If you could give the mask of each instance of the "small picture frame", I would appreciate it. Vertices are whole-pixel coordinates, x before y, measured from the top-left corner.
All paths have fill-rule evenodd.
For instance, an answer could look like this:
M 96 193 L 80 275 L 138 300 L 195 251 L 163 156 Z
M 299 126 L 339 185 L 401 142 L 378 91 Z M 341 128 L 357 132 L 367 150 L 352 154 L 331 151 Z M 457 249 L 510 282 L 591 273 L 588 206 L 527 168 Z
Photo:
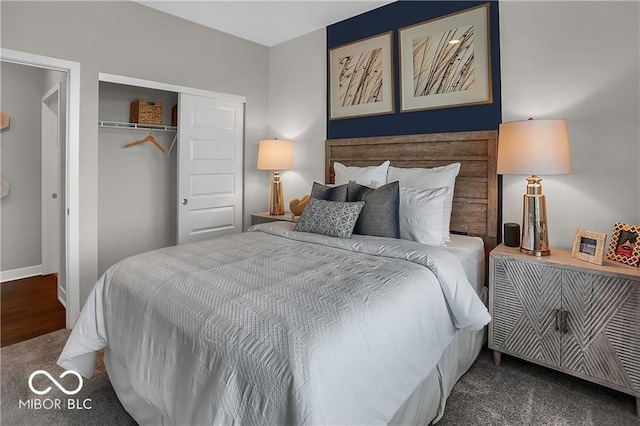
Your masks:
M 613 230 L 608 252 L 607 258 L 624 264 L 637 267 L 640 263 L 640 226 L 636 226 L 622 223 L 616 223 Z
M 600 265 L 602 265 L 606 238 L 606 234 L 602 233 L 594 232 L 581 229 L 576 229 L 571 257 L 584 261 Z

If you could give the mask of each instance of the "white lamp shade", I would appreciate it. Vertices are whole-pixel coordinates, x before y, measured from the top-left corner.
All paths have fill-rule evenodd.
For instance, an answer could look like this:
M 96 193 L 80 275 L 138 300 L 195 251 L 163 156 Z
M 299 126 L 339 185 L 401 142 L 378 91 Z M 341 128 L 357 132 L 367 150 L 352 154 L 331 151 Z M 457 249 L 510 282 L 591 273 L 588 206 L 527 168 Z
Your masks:
M 566 120 L 527 120 L 500 124 L 499 130 L 499 140 L 497 166 L 497 174 L 505 174 L 546 175 L 571 173 L 571 160 Z
M 293 142 L 289 140 L 272 139 L 274 140 L 260 140 L 259 145 L 257 165 L 257 170 L 287 170 L 293 168 Z

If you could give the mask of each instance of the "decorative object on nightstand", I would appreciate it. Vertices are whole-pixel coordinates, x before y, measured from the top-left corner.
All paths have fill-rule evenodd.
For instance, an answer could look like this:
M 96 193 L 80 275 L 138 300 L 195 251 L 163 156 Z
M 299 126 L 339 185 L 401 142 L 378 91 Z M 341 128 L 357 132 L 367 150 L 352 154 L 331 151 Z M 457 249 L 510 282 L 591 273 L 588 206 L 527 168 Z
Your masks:
M 505 245 L 509 247 L 520 247 L 520 224 L 512 222 L 504 223 L 504 233 L 503 231 L 504 241 Z
M 0 112 L 0 130 L 2 130 L 6 128 L 9 128 L 10 124 L 10 116 L 8 113 L 1 111 Z
M 542 193 L 541 178 L 537 175 L 558 174 L 566 174 L 571 173 L 571 164 L 567 125 L 565 120 L 530 120 L 505 123 L 500 124 L 497 166 L 497 174 L 528 174 L 532 175 L 527 179 L 527 191 L 523 199 L 523 213 L 522 236 L 520 250 L 524 253 L 537 256 L 550 255 L 545 197 Z
M 258 170 L 273 170 L 273 177 L 270 188 L 270 204 L 269 213 L 272 215 L 284 215 L 284 207 L 283 186 L 280 180 L 280 170 L 293 169 L 293 141 L 287 140 L 271 139 L 273 140 L 260 140 L 259 144 L 257 166 Z
M 293 215 L 298 216 L 302 215 L 303 212 L 310 199 L 310 195 L 306 195 L 301 199 L 295 199 L 291 200 L 289 204 L 290 210 Z
M 600 265 L 602 265 L 606 235 L 607 234 L 588 231 L 581 229 L 577 229 L 575 233 L 574 242 L 572 250 L 572 257 L 581 260 Z
M 613 230 L 609 248 L 607 255 L 607 258 L 630 266 L 639 266 L 640 260 L 640 226 L 636 226 L 620 223 L 616 223 Z
M 551 256 L 533 257 L 522 253 L 517 249 L 500 245 L 489 254 L 489 305 L 492 321 L 489 326 L 488 345 L 494 352 L 494 363 L 499 366 L 502 353 L 508 354 L 636 396 L 637 409 L 640 416 L 640 269 L 607 260 L 600 266 L 573 259 L 569 250 L 553 249 Z

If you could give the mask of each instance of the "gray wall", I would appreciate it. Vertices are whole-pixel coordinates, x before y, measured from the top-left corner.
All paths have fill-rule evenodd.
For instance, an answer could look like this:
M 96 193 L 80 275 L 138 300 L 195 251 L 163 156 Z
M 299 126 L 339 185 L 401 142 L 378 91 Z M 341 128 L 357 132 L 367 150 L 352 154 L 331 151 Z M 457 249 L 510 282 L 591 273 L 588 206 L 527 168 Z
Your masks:
M 131 255 L 166 246 L 176 244 L 176 146 L 169 156 L 165 156 L 152 144 L 146 143 L 127 148 L 123 147 L 128 143 L 143 139 L 151 132 L 138 130 L 99 128 L 98 207 L 98 271 L 100 275 L 113 264 Z M 163 102 L 164 124 L 171 124 L 171 108 L 178 103 L 178 94 L 103 82 L 100 86 L 99 101 L 99 120 L 129 122 L 130 102 L 141 99 Z M 155 131 L 152 136 L 168 151 L 176 133 Z
M 264 136 L 290 139 L 294 141 L 294 169 L 282 173 L 286 210 L 290 200 L 309 194 L 313 181 L 324 182 L 324 143 L 326 136 L 326 30 L 322 29 L 270 48 L 269 87 L 269 134 Z M 268 210 L 268 191 L 260 194 L 263 203 L 261 212 Z M 264 172 L 264 182 L 270 182 L 270 172 Z
M 503 122 L 531 118 L 566 118 L 568 123 L 573 170 L 571 175 L 543 176 L 543 191 L 546 195 L 551 246 L 571 248 L 576 227 L 604 233 L 610 237 L 615 221 L 640 225 L 640 96 L 640 5 L 636 2 L 500 2 L 500 14 Z M 521 222 L 523 195 L 525 191 L 525 176 L 504 176 L 503 221 Z
M 79 62 L 81 66 L 80 132 L 80 300 L 83 304 L 98 277 L 98 170 L 99 166 L 98 121 L 98 73 L 103 72 L 238 95 L 246 96 L 245 149 L 245 219 L 254 211 L 264 211 L 264 205 L 251 194 L 268 191 L 268 182 L 255 170 L 258 140 L 264 137 L 267 129 L 269 51 L 266 47 L 168 15 L 132 2 L 22 2 L 2 1 L 1 30 L 2 47 Z
M 0 229 L 2 247 L 1 270 L 5 271 L 34 266 L 41 265 L 41 102 L 44 92 L 45 71 L 38 68 L 4 62 L 0 62 L 1 82 L 0 106 L 2 110 L 10 114 L 10 128 L 2 131 L 1 136 L 0 170 L 1 178 L 10 183 L 10 194 L 1 200 L 0 205 L 2 211 Z

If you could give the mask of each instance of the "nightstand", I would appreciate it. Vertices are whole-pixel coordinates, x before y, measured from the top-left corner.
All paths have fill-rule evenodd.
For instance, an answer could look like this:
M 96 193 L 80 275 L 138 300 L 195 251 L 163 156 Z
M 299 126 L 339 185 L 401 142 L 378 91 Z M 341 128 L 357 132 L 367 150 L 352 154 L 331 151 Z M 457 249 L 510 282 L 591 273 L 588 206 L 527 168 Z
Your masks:
M 253 225 L 278 221 L 298 222 L 299 216 L 294 218 L 291 212 L 286 211 L 284 215 L 272 215 L 268 212 L 256 213 L 251 215 L 251 225 Z
M 490 253 L 489 272 L 489 305 L 492 321 L 489 326 L 488 345 L 494 352 L 494 363 L 499 367 L 502 352 L 636 396 L 637 411 L 640 417 L 640 269 L 604 259 L 603 265 L 596 265 L 572 258 L 569 250 L 551 249 L 551 256 L 536 257 L 521 253 L 518 249 L 500 245 Z

